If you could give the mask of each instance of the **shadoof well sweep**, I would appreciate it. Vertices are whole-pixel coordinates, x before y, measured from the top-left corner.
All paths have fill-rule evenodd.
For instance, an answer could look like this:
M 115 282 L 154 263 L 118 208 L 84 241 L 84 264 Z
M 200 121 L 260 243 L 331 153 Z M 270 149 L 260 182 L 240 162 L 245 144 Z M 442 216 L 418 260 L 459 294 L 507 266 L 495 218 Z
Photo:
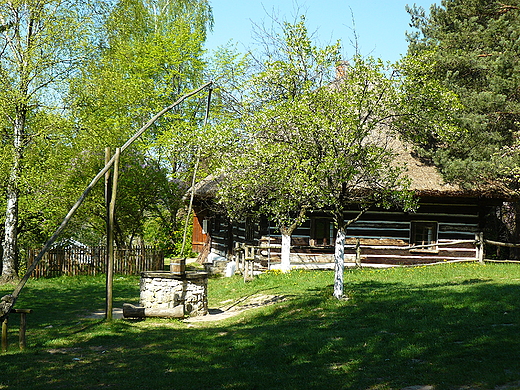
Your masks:
M 24 286 L 42 258 L 50 249 L 93 188 L 101 178 L 105 177 L 105 193 L 107 197 L 107 248 L 108 252 L 107 271 L 106 320 L 112 320 L 112 287 L 114 250 L 113 237 L 113 229 L 118 173 L 119 158 L 122 153 L 139 138 L 163 115 L 177 106 L 188 98 L 195 95 L 208 88 L 208 102 L 206 112 L 205 125 L 207 121 L 213 81 L 211 81 L 184 95 L 171 105 L 163 109 L 153 117 L 132 136 L 124 145 L 117 149 L 112 157 L 107 149 L 105 156 L 105 165 L 92 180 L 77 201 L 69 211 L 61 223 L 28 268 L 26 273 L 12 293 L 4 296 L 0 300 L 0 320 L 2 324 L 2 350 L 7 349 L 7 324 L 10 313 L 18 313 L 22 310 L 24 315 L 24 326 L 23 331 L 25 335 L 25 314 L 29 313 L 31 309 L 13 309 Z M 175 281 L 175 285 L 181 284 L 170 290 L 174 293 L 155 294 L 160 298 L 161 304 L 166 299 L 171 299 L 166 305 L 170 309 L 176 308 L 173 312 L 178 313 L 182 310 L 182 315 L 189 314 L 202 315 L 207 313 L 207 274 L 203 272 L 194 273 L 186 273 L 184 264 L 186 260 L 182 259 L 177 267 L 169 272 L 156 273 L 143 273 L 141 284 L 141 301 L 152 306 L 156 305 L 148 300 L 143 300 L 143 280 L 158 278 Z M 195 304 L 191 299 L 185 309 L 184 303 L 194 281 L 196 281 L 195 296 L 203 302 Z M 137 317 L 142 317 L 147 308 L 137 308 L 138 313 Z M 112 184 L 110 192 L 109 180 L 111 168 L 113 169 Z M 186 237 L 186 226 L 183 241 L 184 248 Z M 192 208 L 193 197 L 192 193 L 190 204 Z M 199 157 L 197 158 L 195 173 L 198 165 Z M 167 288 L 160 291 L 167 291 Z

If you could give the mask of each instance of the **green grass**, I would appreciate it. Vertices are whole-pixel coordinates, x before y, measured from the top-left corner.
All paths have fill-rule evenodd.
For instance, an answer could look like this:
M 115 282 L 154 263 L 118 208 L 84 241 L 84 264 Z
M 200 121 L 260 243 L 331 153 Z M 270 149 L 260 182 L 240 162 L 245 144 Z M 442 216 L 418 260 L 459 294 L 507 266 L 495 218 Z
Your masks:
M 349 298 L 341 302 L 332 298 L 332 271 L 294 271 L 288 274 L 268 273 L 246 284 L 240 277 L 209 280 L 210 307 L 219 307 L 230 301 L 257 294 L 286 296 L 286 301 L 250 311 L 220 322 L 186 323 L 174 320 L 116 321 L 109 323 L 87 317 L 88 313 L 104 308 L 104 279 L 100 277 L 60 278 L 30 281 L 22 293 L 16 307 L 35 309 L 28 317 L 28 350 L 19 353 L 16 344 L 17 314 L 10 317 L 10 351 L 0 356 L 0 389 L 118 388 L 123 389 L 396 389 L 414 385 L 431 385 L 438 389 L 489 389 L 520 381 L 520 267 L 516 265 L 447 264 L 431 267 L 349 270 L 345 274 L 345 290 Z M 115 307 L 138 301 L 138 277 L 117 277 L 114 282 Z M 0 286 L 0 296 L 12 291 L 12 286 Z

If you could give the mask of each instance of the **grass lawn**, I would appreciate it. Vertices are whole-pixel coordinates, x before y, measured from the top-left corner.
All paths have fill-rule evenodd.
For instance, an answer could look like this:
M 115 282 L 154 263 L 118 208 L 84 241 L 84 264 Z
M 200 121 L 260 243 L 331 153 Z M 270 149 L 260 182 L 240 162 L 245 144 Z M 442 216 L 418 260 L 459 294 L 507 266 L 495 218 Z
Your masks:
M 28 317 L 28 349 L 21 353 L 17 347 L 17 314 L 10 317 L 10 351 L 0 356 L 0 389 L 79 389 L 102 388 L 128 389 L 396 389 L 417 385 L 429 385 L 436 389 L 520 389 L 520 266 L 511 264 L 447 264 L 429 267 L 349 270 L 345 273 L 347 300 L 339 301 L 332 298 L 333 273 L 329 271 L 294 271 L 288 274 L 267 273 L 245 284 L 240 276 L 209 280 L 210 308 L 256 294 L 286 296 L 282 302 L 245 312 L 223 321 L 188 323 L 176 320 L 150 319 L 143 321 L 115 320 L 109 323 L 98 319 L 88 318 L 89 314 L 104 307 L 104 277 L 68 277 L 30 281 L 22 292 L 16 307 L 35 309 Z M 121 307 L 123 302 L 138 303 L 138 277 L 116 276 L 114 282 L 115 307 Z M 13 286 L 0 286 L 0 296 L 12 292 Z

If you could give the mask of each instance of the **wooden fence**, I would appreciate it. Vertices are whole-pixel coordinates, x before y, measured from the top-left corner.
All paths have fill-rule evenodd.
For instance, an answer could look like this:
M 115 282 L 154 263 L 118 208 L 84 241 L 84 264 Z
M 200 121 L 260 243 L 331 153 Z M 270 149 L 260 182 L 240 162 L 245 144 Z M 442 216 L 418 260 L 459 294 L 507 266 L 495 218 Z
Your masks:
M 106 273 L 107 254 L 105 246 L 99 247 L 75 247 L 59 249 L 51 249 L 45 254 L 31 276 L 34 278 L 51 277 L 63 275 L 94 275 Z M 164 256 L 163 251 L 155 247 L 143 246 L 136 246 L 132 247 L 115 249 L 114 270 L 114 274 L 123 274 L 128 275 L 137 274 L 144 271 L 155 271 L 164 270 Z M 39 253 L 40 249 L 29 249 L 27 252 L 27 264 L 31 264 Z
M 520 244 L 516 243 L 511 243 L 501 242 L 490 240 L 485 239 L 484 242 L 489 245 L 495 246 L 499 248 L 514 248 L 518 249 L 520 248 Z M 514 260 L 508 259 L 501 260 L 497 259 L 486 259 L 486 261 L 493 262 L 517 263 L 520 263 L 518 259 Z

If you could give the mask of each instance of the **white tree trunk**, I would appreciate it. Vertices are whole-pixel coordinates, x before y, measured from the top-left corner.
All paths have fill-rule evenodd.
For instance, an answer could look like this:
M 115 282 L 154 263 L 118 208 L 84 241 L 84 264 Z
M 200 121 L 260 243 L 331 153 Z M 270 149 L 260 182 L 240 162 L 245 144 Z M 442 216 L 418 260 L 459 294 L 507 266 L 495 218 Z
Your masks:
M 286 233 L 282 232 L 282 238 L 281 259 L 281 268 L 282 272 L 289 272 L 291 269 L 290 257 L 291 239 L 291 235 Z
M 18 213 L 18 196 L 17 191 L 13 189 L 8 189 L 7 200 L 4 241 L 3 245 L 2 268 L 2 279 L 7 280 L 11 280 L 17 277 L 16 264 L 16 258 Z
M 1 278 L 4 280 L 12 280 L 18 277 L 17 271 L 18 221 L 19 197 L 19 184 L 21 176 L 21 162 L 23 154 L 23 137 L 25 125 L 25 110 L 20 110 L 14 123 L 14 132 L 13 159 L 7 189 L 7 196 L 6 215 L 4 235 Z
M 335 265 L 334 288 L 334 297 L 338 299 L 343 298 L 344 292 L 344 283 L 343 279 L 344 269 L 344 250 L 345 238 L 346 234 L 344 229 L 339 228 L 337 232 L 335 246 Z

